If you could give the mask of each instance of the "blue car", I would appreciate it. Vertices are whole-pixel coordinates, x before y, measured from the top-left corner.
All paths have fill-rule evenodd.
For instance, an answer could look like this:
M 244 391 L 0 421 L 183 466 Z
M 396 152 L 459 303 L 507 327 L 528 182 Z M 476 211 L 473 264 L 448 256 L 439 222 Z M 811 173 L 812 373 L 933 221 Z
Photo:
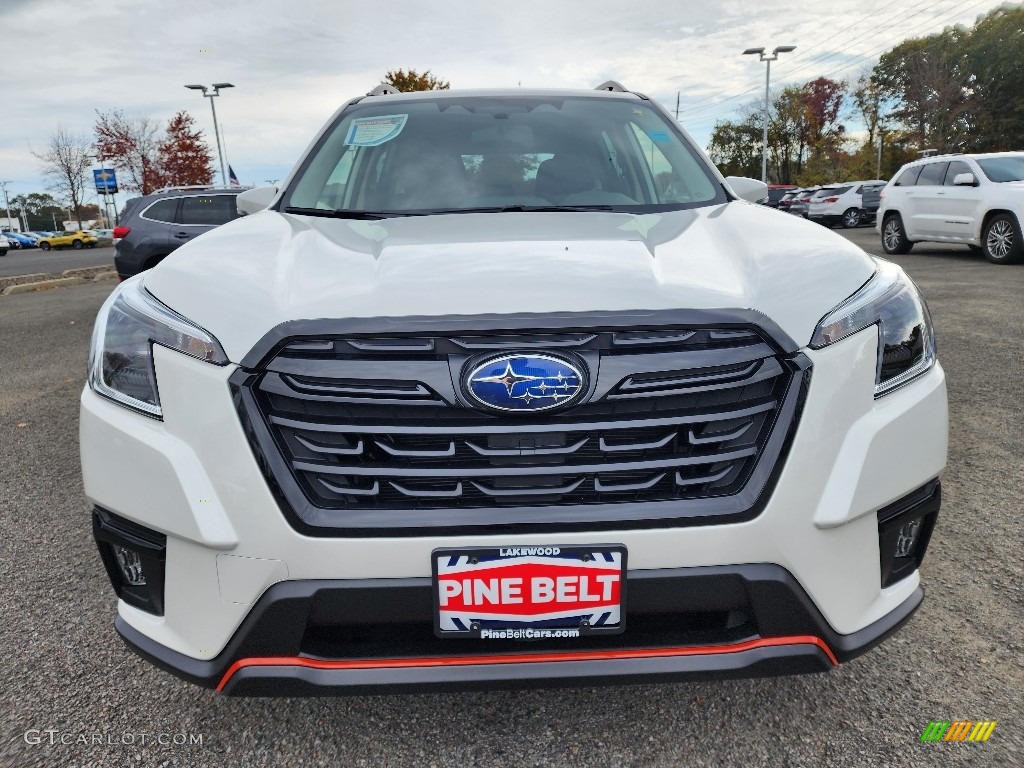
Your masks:
M 36 239 L 26 234 L 14 232 L 3 232 L 4 236 L 8 239 L 15 248 L 33 248 L 37 247 L 37 243 Z

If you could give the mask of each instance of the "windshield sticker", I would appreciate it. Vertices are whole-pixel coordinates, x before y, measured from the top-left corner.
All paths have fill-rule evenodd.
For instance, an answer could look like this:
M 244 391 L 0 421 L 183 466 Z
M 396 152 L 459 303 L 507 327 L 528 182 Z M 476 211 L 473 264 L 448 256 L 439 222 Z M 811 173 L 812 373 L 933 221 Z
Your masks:
M 347 146 L 366 147 L 374 147 L 385 143 L 397 137 L 403 129 L 408 119 L 408 115 L 391 115 L 354 119 L 345 142 Z
M 666 131 L 650 130 L 646 132 L 652 141 L 662 143 L 669 141 L 669 135 Z

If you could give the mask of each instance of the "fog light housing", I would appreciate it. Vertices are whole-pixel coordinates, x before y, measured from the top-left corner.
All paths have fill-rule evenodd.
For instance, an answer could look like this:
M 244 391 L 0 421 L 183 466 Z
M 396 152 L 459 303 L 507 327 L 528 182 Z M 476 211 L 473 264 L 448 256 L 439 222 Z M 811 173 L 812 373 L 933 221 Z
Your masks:
M 117 596 L 127 604 L 156 615 L 163 615 L 164 605 L 164 581 L 166 554 L 166 536 L 97 507 L 93 512 L 93 531 L 104 566 Z
M 126 547 L 114 544 L 113 549 L 123 580 L 130 586 L 146 586 L 146 580 L 139 553 Z
M 878 520 L 881 586 L 888 587 L 907 577 L 920 567 L 933 530 L 941 503 L 941 488 L 939 480 L 935 480 L 879 511 Z

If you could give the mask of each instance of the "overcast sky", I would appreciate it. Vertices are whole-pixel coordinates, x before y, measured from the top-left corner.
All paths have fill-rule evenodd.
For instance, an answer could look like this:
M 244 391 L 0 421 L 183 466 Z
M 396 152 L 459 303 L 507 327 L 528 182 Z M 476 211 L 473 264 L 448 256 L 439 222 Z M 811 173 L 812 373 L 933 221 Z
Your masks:
M 40 151 L 59 122 L 90 135 L 97 111 L 115 108 L 165 121 L 181 108 L 191 112 L 214 146 L 209 100 L 182 86 L 187 83 L 232 82 L 236 87 L 216 100 L 226 156 L 244 185 L 283 178 L 320 125 L 347 99 L 367 91 L 391 68 L 431 69 L 454 87 L 590 87 L 613 78 L 674 108 L 681 92 L 680 120 L 703 147 L 716 120 L 734 116 L 735 109 L 763 95 L 765 65 L 741 53 L 746 47 L 797 45 L 772 66 L 772 88 L 821 76 L 853 79 L 901 39 L 929 34 L 954 23 L 971 24 L 981 14 L 1001 4 L 996 0 L 833 0 L 786 3 L 743 0 L 521 0 L 499 3 L 482 0 L 400 0 L 372 3 L 341 0 L 109 0 L 87 4 L 77 0 L 0 0 L 5 98 L 0 111 L 0 180 L 9 180 L 9 195 L 46 190 L 33 150 Z

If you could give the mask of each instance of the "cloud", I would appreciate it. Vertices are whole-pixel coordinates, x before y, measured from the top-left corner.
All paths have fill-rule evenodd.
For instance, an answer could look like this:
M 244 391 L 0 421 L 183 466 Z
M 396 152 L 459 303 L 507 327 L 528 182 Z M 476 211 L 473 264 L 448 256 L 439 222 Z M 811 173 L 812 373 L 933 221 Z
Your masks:
M 772 67 L 772 84 L 802 81 L 821 74 L 855 75 L 880 52 L 904 37 L 932 32 L 953 21 L 972 23 L 976 15 L 1000 4 L 995 0 L 965 6 L 958 0 L 942 0 L 926 6 L 862 0 L 799 4 L 785 8 L 742 1 L 665 3 L 661 0 L 524 0 L 511 4 L 451 1 L 399 0 L 371 5 L 347 0 L 178 0 L 172 3 L 141 3 L 136 0 L 105 0 L 84 10 L 78 0 L 3 0 L 0 16 L 6 29 L 5 59 L 18 65 L 7 81 L 16 88 L 0 124 L 0 177 L 12 180 L 12 194 L 43 189 L 38 166 L 28 147 L 43 144 L 58 122 L 90 133 L 97 110 L 119 109 L 164 120 L 183 108 L 192 113 L 213 144 L 209 101 L 182 87 L 186 83 L 232 82 L 237 86 L 217 98 L 217 112 L 225 134 L 227 158 L 245 183 L 283 177 L 324 121 L 347 99 L 367 91 L 391 68 L 429 68 L 458 87 L 592 87 L 610 77 L 654 97 L 673 110 L 679 93 L 684 124 L 703 144 L 715 122 L 763 95 L 764 65 L 740 54 L 746 46 L 792 44 L 799 48 Z M 56 19 L 63 25 L 60 36 L 46 34 Z

